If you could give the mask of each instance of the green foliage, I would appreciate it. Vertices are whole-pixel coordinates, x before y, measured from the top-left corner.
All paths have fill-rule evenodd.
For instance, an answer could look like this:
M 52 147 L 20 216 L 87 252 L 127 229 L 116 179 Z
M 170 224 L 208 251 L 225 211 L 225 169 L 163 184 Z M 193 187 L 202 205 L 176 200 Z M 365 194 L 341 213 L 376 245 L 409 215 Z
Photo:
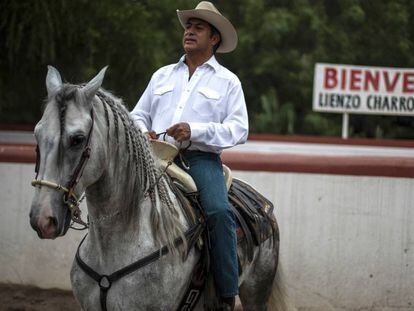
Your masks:
M 252 131 L 285 134 L 341 135 L 341 115 L 316 113 L 312 111 L 313 70 L 316 62 L 414 68 L 414 2 L 406 0 L 252 0 L 227 1 L 218 0 L 214 3 L 232 22 L 238 30 L 239 44 L 236 51 L 227 55 L 219 55 L 219 61 L 236 73 L 242 82 L 248 106 Z M 34 123 L 40 116 L 40 107 L 45 94 L 44 82 L 47 64 L 55 65 L 69 82 L 85 82 L 106 64 L 110 66 L 104 86 L 118 95 L 132 108 L 145 88 L 153 72 L 161 66 L 175 62 L 182 54 L 181 42 L 182 30 L 175 13 L 176 8 L 194 8 L 198 1 L 182 0 L 175 1 L 113 0 L 90 1 L 86 0 L 2 0 L 0 4 L 0 122 Z M 414 118 L 408 117 L 350 115 L 350 130 L 353 137 L 414 138 Z
M 303 123 L 304 121 L 303 127 L 307 134 L 314 135 L 320 135 L 331 136 L 337 136 L 341 135 L 341 129 L 336 125 L 341 124 L 341 116 L 337 115 L 335 117 L 337 118 L 333 119 L 327 118 L 322 114 L 314 112 L 308 112 L 304 118 Z
M 260 101 L 261 105 L 261 111 L 254 115 L 254 122 L 249 122 L 253 125 L 252 131 L 258 133 L 271 133 L 290 134 L 294 134 L 295 116 L 294 110 L 294 106 L 290 103 L 286 103 L 282 105 L 279 104 L 276 92 L 274 89 L 270 89 L 270 91 L 266 94 L 261 95 Z

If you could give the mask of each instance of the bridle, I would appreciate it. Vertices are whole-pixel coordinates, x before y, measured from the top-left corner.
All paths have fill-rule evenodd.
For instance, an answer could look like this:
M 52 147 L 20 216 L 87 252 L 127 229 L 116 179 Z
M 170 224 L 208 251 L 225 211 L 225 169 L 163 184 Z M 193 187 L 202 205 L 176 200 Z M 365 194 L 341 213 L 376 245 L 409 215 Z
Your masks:
M 87 138 L 86 144 L 79 161 L 75 168 L 71 178 L 67 185 L 63 186 L 54 182 L 42 179 L 38 179 L 39 169 L 41 156 L 40 152 L 39 145 L 36 146 L 36 160 L 35 171 L 36 175 L 34 180 L 32 180 L 31 185 L 35 187 L 39 187 L 44 186 L 63 193 L 63 201 L 70 211 L 72 223 L 70 224 L 70 228 L 77 230 L 86 230 L 89 226 L 89 222 L 82 221 L 81 214 L 80 205 L 84 198 L 84 194 L 78 198 L 75 193 L 75 189 L 83 173 L 85 167 L 90 157 L 91 149 L 90 145 L 94 124 L 94 113 L 92 108 L 90 113 L 92 122 Z M 191 145 L 191 140 L 189 144 L 186 148 L 180 150 L 179 154 L 181 162 L 184 168 L 188 170 L 189 167 L 182 155 L 182 151 L 186 151 Z M 172 163 L 171 160 L 157 180 L 154 186 L 158 183 L 161 177 L 166 173 L 167 169 Z M 165 141 L 166 132 L 163 132 L 156 134 L 157 138 L 163 135 Z M 146 195 L 148 195 L 153 189 L 151 188 L 147 190 Z M 74 223 L 80 224 L 80 227 L 74 227 Z
M 36 147 L 36 162 L 35 171 L 36 175 L 34 180 L 31 183 L 33 187 L 39 186 L 39 187 L 43 186 L 48 187 L 59 192 L 63 192 L 63 201 L 70 211 L 72 223 L 70 227 L 77 230 L 83 230 L 88 228 L 88 223 L 82 220 L 79 206 L 85 196 L 83 194 L 79 199 L 75 193 L 75 189 L 82 175 L 86 165 L 90 157 L 91 151 L 90 143 L 94 125 L 94 118 L 93 107 L 90 113 L 92 122 L 82 154 L 78 163 L 74 170 L 70 180 L 66 186 L 63 186 L 54 182 L 38 178 L 41 155 L 40 154 L 39 146 Z M 73 223 L 78 223 L 81 227 L 74 227 Z

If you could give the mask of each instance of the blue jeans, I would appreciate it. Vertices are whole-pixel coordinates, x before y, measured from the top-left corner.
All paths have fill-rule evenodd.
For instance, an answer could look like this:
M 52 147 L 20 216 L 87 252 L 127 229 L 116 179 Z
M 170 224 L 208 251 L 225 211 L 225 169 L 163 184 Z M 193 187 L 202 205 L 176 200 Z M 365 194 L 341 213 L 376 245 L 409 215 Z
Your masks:
M 211 247 L 210 251 L 211 257 L 211 267 L 217 288 L 221 297 L 232 297 L 238 294 L 238 278 L 237 245 L 236 226 L 233 213 L 230 208 L 222 167 L 222 163 L 219 154 L 196 151 L 186 151 L 183 156 L 190 168 L 187 172 L 192 176 L 198 189 L 202 207 L 207 217 L 207 226 L 210 236 Z M 182 167 L 179 159 L 176 159 L 176 163 Z

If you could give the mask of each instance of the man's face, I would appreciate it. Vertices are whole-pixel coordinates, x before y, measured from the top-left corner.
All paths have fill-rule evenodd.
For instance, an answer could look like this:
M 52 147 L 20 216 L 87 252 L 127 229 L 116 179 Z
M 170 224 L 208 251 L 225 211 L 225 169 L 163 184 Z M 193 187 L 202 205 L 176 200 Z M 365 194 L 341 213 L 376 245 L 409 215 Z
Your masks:
M 183 46 L 186 53 L 201 52 L 208 52 L 210 49 L 212 54 L 214 45 L 219 42 L 219 36 L 215 35 L 211 36 L 211 29 L 210 25 L 206 22 L 202 20 L 194 18 L 190 18 L 186 23 L 183 38 Z

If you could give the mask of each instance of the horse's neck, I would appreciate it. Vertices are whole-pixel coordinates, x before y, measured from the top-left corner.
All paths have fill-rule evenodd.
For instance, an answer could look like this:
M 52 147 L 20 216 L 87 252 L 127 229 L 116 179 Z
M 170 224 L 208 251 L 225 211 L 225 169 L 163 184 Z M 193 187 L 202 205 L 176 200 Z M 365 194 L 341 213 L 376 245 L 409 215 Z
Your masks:
M 155 241 L 153 234 L 153 223 L 151 211 L 153 209 L 150 198 L 145 199 L 139 206 L 135 206 L 136 213 L 124 214 L 127 209 L 124 205 L 127 194 L 121 191 L 111 193 L 112 183 L 102 178 L 101 182 L 88 189 L 87 196 L 88 211 L 94 215 L 90 217 L 90 221 L 89 234 L 81 254 L 87 261 L 93 263 L 105 271 L 121 267 L 131 263 L 132 261 L 151 253 L 161 247 L 160 243 Z M 176 200 L 177 211 L 184 226 L 189 227 L 181 208 L 177 208 L 179 203 Z M 103 195 L 110 192 L 110 196 Z
M 85 246 L 89 252 L 95 257 L 110 263 L 122 254 L 135 251 L 135 246 L 140 246 L 146 248 L 153 248 L 153 239 L 149 234 L 151 231 L 149 227 L 150 211 L 151 206 L 146 201 L 140 206 L 132 206 L 137 212 L 131 214 L 131 199 L 132 195 L 126 184 L 134 184 L 128 167 L 125 163 L 125 159 L 116 158 L 107 162 L 114 163 L 108 166 L 104 173 L 98 181 L 87 189 L 86 194 L 90 225 L 88 238 Z M 108 153 L 113 152 L 108 149 Z
M 117 207 L 111 203 L 110 207 L 103 204 L 89 200 L 88 205 L 88 209 L 97 209 L 102 208 L 106 210 L 114 209 L 113 213 L 102 214 L 95 218 L 91 218 L 90 222 L 88 238 L 83 249 L 83 253 L 87 260 L 105 269 L 112 269 L 130 263 L 132 258 L 137 258 L 138 254 L 145 254 L 157 248 L 156 244 L 151 233 L 150 210 L 151 206 L 148 200 L 144 201 L 141 205 L 136 207 L 140 209 L 139 217 L 135 214 L 133 219 L 126 219 L 121 206 Z M 118 204 L 122 204 L 123 200 L 118 200 Z
M 106 122 L 103 118 L 104 113 L 100 105 L 97 106 L 96 128 L 97 132 L 96 136 L 100 136 L 103 141 L 99 141 L 98 144 L 103 144 L 106 139 L 107 143 L 102 152 L 102 157 L 99 157 L 100 165 L 106 168 L 97 182 L 87 188 L 86 191 L 88 203 L 88 212 L 91 220 L 103 219 L 120 212 L 126 210 L 127 206 L 126 198 L 132 198 L 132 194 L 129 188 L 124 185 L 134 185 L 134 179 L 138 177 L 132 177 L 128 163 L 130 160 L 126 147 L 125 136 L 120 135 L 116 141 L 112 141 L 116 135 L 113 124 L 110 131 L 108 131 Z M 138 189 L 133 190 L 138 192 Z
M 132 158 L 127 149 L 126 137 L 121 133 L 116 142 L 107 144 L 101 165 L 106 167 L 105 171 L 98 181 L 87 189 L 86 193 L 90 223 L 89 235 L 85 243 L 85 256 L 93 256 L 95 262 L 102 261 L 104 266 L 109 262 L 114 261 L 121 257 L 130 261 L 130 257 L 135 254 L 134 259 L 139 254 L 141 255 L 155 250 L 160 247 L 154 240 L 152 226 L 153 219 L 152 207 L 149 199 L 139 202 L 141 194 L 137 195 L 140 185 L 140 178 L 134 170 L 135 166 L 131 164 Z M 96 124 L 100 131 L 100 136 L 105 137 L 107 132 L 106 123 L 102 118 L 103 113 L 99 113 Z M 114 126 L 111 126 L 111 132 L 108 139 L 115 137 Z M 183 213 L 179 208 L 180 222 L 185 223 Z

